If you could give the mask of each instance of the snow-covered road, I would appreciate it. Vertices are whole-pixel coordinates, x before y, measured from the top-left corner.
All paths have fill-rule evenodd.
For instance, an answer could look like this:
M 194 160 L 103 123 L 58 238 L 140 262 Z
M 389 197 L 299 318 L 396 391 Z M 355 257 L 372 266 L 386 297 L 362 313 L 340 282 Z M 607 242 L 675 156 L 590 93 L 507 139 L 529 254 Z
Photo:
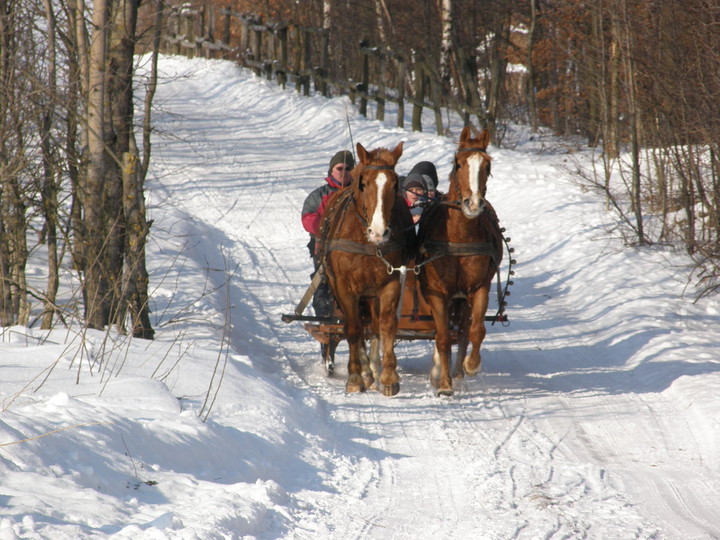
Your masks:
M 453 398 L 436 398 L 429 382 L 430 342 L 398 342 L 401 391 L 391 399 L 377 393 L 345 394 L 346 346 L 340 344 L 336 376 L 326 378 L 317 345 L 298 323 L 281 323 L 281 314 L 291 312 L 309 284 L 311 268 L 299 214 L 305 195 L 323 181 L 331 155 L 357 141 L 370 148 L 406 143 L 397 171 L 407 173 L 418 160 L 435 161 L 444 190 L 460 126 L 452 123 L 448 138 L 396 129 L 391 110 L 386 125 L 360 117 L 347 99 L 305 98 L 243 72 L 230 62 L 163 56 L 154 119 L 156 129 L 148 188 L 149 218 L 154 219 L 148 249 L 156 338 L 151 344 L 108 333 L 59 328 L 50 334 L 27 328 L 3 329 L 0 345 L 0 452 L 0 539 L 324 539 L 720 539 L 720 337 L 720 301 L 710 298 L 696 304 L 684 296 L 687 272 L 682 257 L 660 247 L 626 248 L 599 196 L 581 189 L 568 172 L 588 157 L 546 135 L 532 140 L 513 127 L 514 148 L 490 146 L 494 169 L 487 193 L 512 241 L 518 263 L 508 307 L 510 326 L 489 326 L 480 376 L 457 382 Z M 32 279 L 43 278 L 41 262 Z
M 398 344 L 402 381 L 400 395 L 390 400 L 376 393 L 345 396 L 342 345 L 337 376 L 327 381 L 320 365 L 317 346 L 298 324 L 279 324 L 280 314 L 291 311 L 308 284 L 311 267 L 298 217 L 304 195 L 320 183 L 330 155 L 351 145 L 345 121 L 350 109 L 352 137 L 368 148 L 406 143 L 399 169 L 405 173 L 417 160 L 434 160 L 445 185 L 455 141 L 391 128 L 356 117 L 345 100 L 306 99 L 238 73 L 227 63 L 208 69 L 198 63 L 202 76 L 168 85 L 160 98 L 179 120 L 161 124 L 184 142 L 156 148 L 169 174 L 160 181 L 174 205 L 210 226 L 216 245 L 225 245 L 227 259 L 240 267 L 233 291 L 235 348 L 242 354 L 267 356 L 299 391 L 317 401 L 317 421 L 331 432 L 329 440 L 308 438 L 308 451 L 324 473 L 321 484 L 298 493 L 296 537 L 391 538 L 710 537 L 720 530 L 713 503 L 720 499 L 717 472 L 718 428 L 711 417 L 693 425 L 679 398 L 697 376 L 718 384 L 716 336 L 696 332 L 683 344 L 692 317 L 716 325 L 717 320 L 679 298 L 683 278 L 665 264 L 663 252 L 629 250 L 605 232 L 612 217 L 604 213 L 596 195 L 582 192 L 562 168 L 569 158 L 556 152 L 493 150 L 493 173 L 488 194 L 511 238 L 520 265 L 510 304 L 511 326 L 489 328 L 482 376 L 462 382 L 453 400 L 435 399 L 428 383 L 430 347 L 422 342 Z M 187 159 L 188 142 L 195 156 Z

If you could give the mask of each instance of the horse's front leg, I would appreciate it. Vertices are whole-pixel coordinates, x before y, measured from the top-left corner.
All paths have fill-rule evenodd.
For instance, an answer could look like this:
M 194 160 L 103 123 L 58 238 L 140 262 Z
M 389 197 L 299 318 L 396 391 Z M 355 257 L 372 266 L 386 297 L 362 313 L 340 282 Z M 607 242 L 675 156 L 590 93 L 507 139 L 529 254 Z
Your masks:
M 449 327 L 449 323 L 448 302 L 444 296 L 438 293 L 431 292 L 426 295 L 426 299 L 430 305 L 435 327 L 435 346 L 433 354 L 433 364 L 430 375 L 430 381 L 438 396 L 449 396 L 453 395 L 452 381 L 450 373 L 451 341 Z
M 461 306 L 459 306 L 459 313 L 457 318 L 458 324 L 457 353 L 453 373 L 453 378 L 461 379 L 466 375 L 463 366 L 463 361 L 467 352 L 469 341 L 469 334 L 471 314 L 469 305 L 467 301 L 463 301 Z
M 378 335 L 373 335 L 370 340 L 370 349 L 368 361 L 369 373 L 365 376 L 367 388 L 371 389 L 376 379 L 380 378 L 380 339 Z
M 359 348 L 361 368 L 361 373 L 366 389 L 372 389 L 375 382 L 375 373 L 376 371 L 372 365 L 373 359 L 373 354 L 377 355 L 377 347 L 375 344 L 378 340 L 374 335 L 371 339 L 371 346 L 370 353 L 368 356 L 365 340 L 361 338 Z
M 480 351 L 481 345 L 486 335 L 485 320 L 489 299 L 489 286 L 485 286 L 477 290 L 468 300 L 471 304 L 471 308 L 472 316 L 469 331 L 469 338 L 472 345 L 470 353 L 466 355 L 463 361 L 463 366 L 466 374 L 470 376 L 476 375 L 480 371 L 481 365 L 481 356 Z
M 363 392 L 367 389 L 362 374 L 362 356 L 365 351 L 361 351 L 363 335 L 363 327 L 358 304 L 359 299 L 349 294 L 347 295 L 338 295 L 338 301 L 340 305 L 345 319 L 344 324 L 344 331 L 349 350 L 348 369 L 348 376 L 346 384 L 346 390 L 348 393 Z
M 394 350 L 394 343 L 397 330 L 397 309 L 400 293 L 400 281 L 393 281 L 384 287 L 379 296 L 380 303 L 379 312 L 379 324 L 380 346 L 382 350 L 382 371 L 380 375 L 381 391 L 385 396 L 392 396 L 398 394 L 400 387 L 400 380 L 397 370 L 397 360 Z

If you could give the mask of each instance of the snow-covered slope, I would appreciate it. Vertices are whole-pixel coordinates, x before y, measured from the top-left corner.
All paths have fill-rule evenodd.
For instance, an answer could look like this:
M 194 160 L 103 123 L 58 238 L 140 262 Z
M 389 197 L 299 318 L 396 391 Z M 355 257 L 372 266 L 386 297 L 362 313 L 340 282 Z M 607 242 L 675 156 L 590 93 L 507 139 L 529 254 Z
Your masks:
M 305 195 L 323 180 L 331 154 L 358 141 L 368 148 L 406 143 L 398 171 L 407 172 L 417 160 L 434 160 L 445 187 L 459 126 L 447 138 L 393 128 L 359 117 L 347 99 L 304 98 L 239 70 L 230 62 L 164 57 L 155 118 L 157 127 L 148 196 L 153 227 L 149 252 L 157 339 L 149 343 L 104 333 L 61 329 L 48 334 L 25 328 L 4 329 L 0 346 L 0 539 L 21 538 L 394 538 L 719 538 L 720 520 L 715 506 L 720 498 L 720 360 L 718 352 L 720 305 L 714 298 L 695 305 L 683 295 L 685 274 L 680 257 L 660 248 L 628 249 L 608 232 L 615 223 L 595 194 L 583 192 L 566 172 L 569 156 L 522 139 L 515 150 L 491 148 L 493 171 L 488 194 L 516 248 L 518 267 L 509 307 L 510 325 L 489 327 L 481 376 L 459 382 L 453 399 L 436 399 L 429 385 L 430 343 L 402 342 L 397 345 L 402 381 L 399 396 L 344 394 L 344 346 L 339 347 L 337 376 L 326 379 L 316 345 L 298 323 L 282 324 L 280 314 L 291 311 L 308 285 L 311 265 L 298 215 Z

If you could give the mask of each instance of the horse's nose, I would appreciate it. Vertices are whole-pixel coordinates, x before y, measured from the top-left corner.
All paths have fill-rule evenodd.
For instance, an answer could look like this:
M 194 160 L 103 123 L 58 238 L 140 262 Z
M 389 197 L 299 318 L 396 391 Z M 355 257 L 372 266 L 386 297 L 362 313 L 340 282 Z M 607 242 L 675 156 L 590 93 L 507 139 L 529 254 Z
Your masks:
M 390 229 L 386 228 L 380 233 L 376 231 L 371 227 L 368 227 L 367 232 L 366 230 L 368 240 L 373 243 L 378 244 L 387 241 L 390 237 Z
M 462 200 L 462 210 L 465 216 L 469 218 L 473 218 L 478 216 L 485 208 L 485 198 L 479 197 L 476 199 L 472 197 L 469 197 Z

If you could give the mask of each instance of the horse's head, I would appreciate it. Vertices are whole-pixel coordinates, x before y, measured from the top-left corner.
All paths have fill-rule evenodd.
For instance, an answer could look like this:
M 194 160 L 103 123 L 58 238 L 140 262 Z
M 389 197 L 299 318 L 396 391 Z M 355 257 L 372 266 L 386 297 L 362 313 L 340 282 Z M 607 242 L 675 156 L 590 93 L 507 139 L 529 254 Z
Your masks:
M 451 182 L 454 186 L 462 211 L 467 218 L 475 218 L 485 209 L 486 184 L 490 175 L 490 156 L 485 152 L 490 140 L 489 132 L 485 130 L 476 138 L 472 138 L 470 126 L 466 126 L 462 131 L 451 177 Z
M 360 143 L 356 144 L 359 162 L 352 173 L 354 178 L 353 187 L 358 208 L 366 223 L 366 236 L 368 241 L 375 244 L 379 244 L 388 240 L 391 234 L 390 225 L 392 213 L 398 190 L 398 178 L 394 168 L 402 153 L 404 143 L 400 142 L 392 152 L 384 148 L 376 149 L 368 152 Z

